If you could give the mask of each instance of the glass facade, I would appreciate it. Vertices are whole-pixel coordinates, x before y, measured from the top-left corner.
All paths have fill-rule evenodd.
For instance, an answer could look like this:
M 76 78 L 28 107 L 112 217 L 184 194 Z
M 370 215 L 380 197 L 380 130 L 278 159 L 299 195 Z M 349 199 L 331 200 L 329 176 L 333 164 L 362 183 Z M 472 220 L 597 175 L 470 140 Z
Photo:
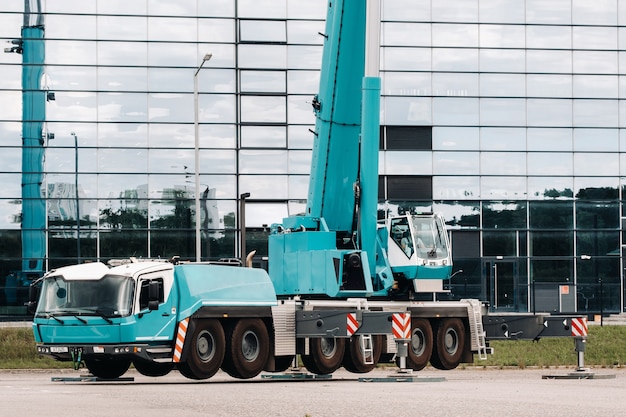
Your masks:
M 450 293 L 440 298 L 476 297 L 490 302 L 493 310 L 542 311 L 619 312 L 624 310 L 623 259 L 626 171 L 626 6 L 617 0 L 382 0 L 380 209 L 443 212 L 451 232 L 456 274 L 449 283 Z M 245 204 L 246 248 L 265 256 L 268 225 L 304 210 L 315 121 L 310 102 L 318 89 L 326 0 L 135 0 L 48 0 L 44 1 L 46 65 L 42 85 L 56 95 L 46 106 L 44 181 L 41 188 L 47 208 L 45 268 L 86 261 L 125 257 L 195 258 L 195 218 L 201 216 L 202 260 L 240 257 L 241 193 L 251 193 Z M 25 314 L 23 283 L 15 272 L 21 269 L 22 171 L 21 55 L 7 52 L 0 63 L 0 288 L 0 317 Z M 0 5 L 0 42 L 20 38 L 24 7 L 23 0 L 9 0 Z M 200 166 L 195 167 L 194 77 L 197 70 Z M 201 213 L 195 211 L 196 168 L 199 172 Z M 198 71 L 206 52 L 213 57 Z

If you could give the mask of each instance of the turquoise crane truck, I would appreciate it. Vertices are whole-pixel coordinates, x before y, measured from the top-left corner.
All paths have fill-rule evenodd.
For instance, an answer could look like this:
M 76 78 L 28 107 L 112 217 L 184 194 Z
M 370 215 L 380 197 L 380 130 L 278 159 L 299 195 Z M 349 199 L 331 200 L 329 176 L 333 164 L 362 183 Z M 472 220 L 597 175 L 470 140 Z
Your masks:
M 415 301 L 415 293 L 440 293 L 453 270 L 450 246 L 442 217 L 432 213 L 393 215 L 381 221 L 377 218 L 380 82 L 378 71 L 379 4 L 375 1 L 335 0 L 328 3 L 319 93 L 311 102 L 317 119 L 306 213 L 272 224 L 268 245 L 268 272 L 263 269 L 174 261 L 129 260 L 111 266 L 99 262 L 69 266 L 48 272 L 40 281 L 40 296 L 32 296 L 33 327 L 38 353 L 78 365 L 83 363 L 94 376 L 111 379 L 123 375 L 132 363 L 142 375 L 161 376 L 175 369 L 190 379 L 208 379 L 221 369 L 236 378 L 250 379 L 263 371 L 282 372 L 289 368 L 298 354 L 309 373 L 330 374 L 341 367 L 356 373 L 367 373 L 380 362 L 396 359 L 400 366 L 419 371 L 429 364 L 444 371 L 490 353 L 487 340 L 570 336 L 571 318 L 529 314 L 493 316 L 479 300 L 439 301 Z

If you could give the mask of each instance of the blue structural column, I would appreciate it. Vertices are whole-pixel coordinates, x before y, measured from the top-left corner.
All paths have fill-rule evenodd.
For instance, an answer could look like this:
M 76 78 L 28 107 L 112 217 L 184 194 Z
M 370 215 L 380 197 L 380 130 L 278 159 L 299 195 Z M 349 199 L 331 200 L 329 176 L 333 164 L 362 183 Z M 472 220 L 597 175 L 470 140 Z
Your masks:
M 45 203 L 42 193 L 44 150 L 43 125 L 45 120 L 45 112 L 46 96 L 41 84 L 45 61 L 44 28 L 42 24 L 35 26 L 23 26 L 22 31 L 22 128 L 22 235 L 22 272 L 38 273 L 43 272 L 44 268 L 43 262 L 45 257 Z

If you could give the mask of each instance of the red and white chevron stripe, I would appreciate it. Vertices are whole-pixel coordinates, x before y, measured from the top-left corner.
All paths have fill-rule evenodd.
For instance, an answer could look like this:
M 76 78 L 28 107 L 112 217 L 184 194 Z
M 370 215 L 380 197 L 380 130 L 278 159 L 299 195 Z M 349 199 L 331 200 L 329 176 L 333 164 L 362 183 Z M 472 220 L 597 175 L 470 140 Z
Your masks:
M 585 318 L 573 318 L 571 321 L 571 332 L 572 336 L 577 337 L 586 337 L 588 334 L 587 319 Z
M 410 326 L 411 321 L 410 318 L 410 313 L 394 313 L 392 316 L 392 331 L 395 339 L 409 339 L 411 331 Z
M 347 336 L 351 336 L 358 330 L 359 326 L 359 324 L 356 317 L 356 313 L 348 313 L 347 316 L 347 325 L 346 330 L 347 332 Z
M 189 318 L 186 318 L 179 323 L 174 352 L 173 362 L 177 363 L 181 361 L 180 360 L 185 339 L 189 321 Z

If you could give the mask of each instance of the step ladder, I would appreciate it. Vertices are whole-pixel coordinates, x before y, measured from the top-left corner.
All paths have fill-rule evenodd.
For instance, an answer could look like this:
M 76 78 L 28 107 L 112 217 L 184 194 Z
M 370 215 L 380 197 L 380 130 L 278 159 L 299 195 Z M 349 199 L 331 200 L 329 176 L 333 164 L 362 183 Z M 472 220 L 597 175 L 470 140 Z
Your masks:
M 360 343 L 361 351 L 363 355 L 363 364 L 373 364 L 374 362 L 372 335 L 360 335 Z
M 487 354 L 486 339 L 482 321 L 482 306 L 480 301 L 476 299 L 465 299 L 464 301 L 467 303 L 468 317 L 470 328 L 472 351 L 478 351 L 479 359 L 482 360 L 487 360 Z

